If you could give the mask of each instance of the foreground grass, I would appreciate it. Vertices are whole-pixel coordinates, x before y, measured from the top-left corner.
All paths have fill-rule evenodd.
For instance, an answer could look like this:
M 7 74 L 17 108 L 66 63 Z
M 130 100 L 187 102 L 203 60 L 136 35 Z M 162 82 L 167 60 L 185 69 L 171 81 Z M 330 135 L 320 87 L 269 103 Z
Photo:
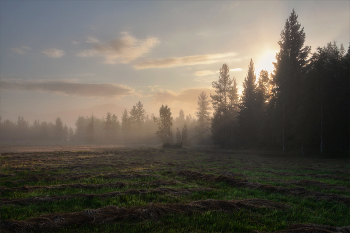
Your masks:
M 330 184 L 334 184 L 350 188 L 350 183 L 345 180 L 328 179 L 308 176 L 298 176 L 297 173 L 308 174 L 332 174 L 332 166 L 341 166 L 345 161 L 333 161 L 325 170 L 306 170 L 295 165 L 290 169 L 276 169 L 269 166 L 278 166 L 278 162 L 246 153 L 242 154 L 232 153 L 217 153 L 185 150 L 128 149 L 102 154 L 87 153 L 83 152 L 66 154 L 62 153 L 51 154 L 45 153 L 32 155 L 35 161 L 30 159 L 31 155 L 5 155 L 6 166 L 0 173 L 5 174 L 13 174 L 17 176 L 0 177 L 0 185 L 9 188 L 26 185 L 35 186 L 43 186 L 80 183 L 85 184 L 100 184 L 120 182 L 124 182 L 128 185 L 122 188 L 114 187 L 105 187 L 97 189 L 82 189 L 72 188 L 45 190 L 41 189 L 29 192 L 16 191 L 1 194 L 1 198 L 21 198 L 70 195 L 71 194 L 97 194 L 134 189 L 153 189 L 149 186 L 137 186 L 133 184 L 164 180 L 177 180 L 179 184 L 162 186 L 175 189 L 184 188 L 213 188 L 212 191 L 191 193 L 178 195 L 149 193 L 140 195 L 122 195 L 104 199 L 98 198 L 73 198 L 64 200 L 21 205 L 1 205 L 1 220 L 25 220 L 47 214 L 58 213 L 70 213 L 99 208 L 111 205 L 127 208 L 138 206 L 147 206 L 151 203 L 158 204 L 185 204 L 193 201 L 210 199 L 221 200 L 231 200 L 257 198 L 264 199 L 286 204 L 290 207 L 286 210 L 268 209 L 241 209 L 234 211 L 209 211 L 201 213 L 165 215 L 156 220 L 135 221 L 129 220 L 113 224 L 72 226 L 58 231 L 63 232 L 248 232 L 255 230 L 272 232 L 285 229 L 289 224 L 304 223 L 335 226 L 345 226 L 350 225 L 350 219 L 344 216 L 350 216 L 350 205 L 328 201 L 319 201 L 313 198 L 304 198 L 283 194 L 248 188 L 235 188 L 223 182 L 215 183 L 205 180 L 190 180 L 176 175 L 177 171 L 189 169 L 218 175 L 222 172 L 232 172 L 246 175 L 249 181 L 277 186 L 296 187 L 276 181 L 263 179 L 268 178 L 286 181 L 306 179 L 315 180 Z M 148 177 L 136 178 L 103 178 L 97 175 L 110 173 L 131 174 L 148 174 Z M 307 190 L 340 195 L 350 197 L 349 193 L 342 191 L 330 189 L 326 190 L 308 185 Z M 27 182 L 28 177 L 41 174 L 58 178 L 53 181 L 41 180 Z M 74 175 L 94 172 L 92 176 L 74 180 L 68 179 L 59 179 L 59 177 Z M 268 173 L 268 171 L 287 172 L 297 174 L 289 176 Z M 69 166 L 78 166 L 70 171 Z M 103 164 L 100 166 L 93 167 L 93 164 Z M 284 158 L 283 165 L 287 164 Z M 337 175 L 343 177 L 347 175 Z

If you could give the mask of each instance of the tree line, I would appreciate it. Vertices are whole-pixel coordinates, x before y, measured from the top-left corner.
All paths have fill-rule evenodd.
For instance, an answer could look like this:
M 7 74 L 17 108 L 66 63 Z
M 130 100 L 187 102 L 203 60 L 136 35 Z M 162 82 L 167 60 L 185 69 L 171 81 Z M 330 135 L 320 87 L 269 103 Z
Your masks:
M 280 50 L 276 55 L 273 72 L 269 74 L 266 70 L 261 70 L 257 78 L 252 58 L 248 66 L 248 71 L 244 80 L 242 94 L 238 95 L 237 80 L 229 75 L 229 66 L 224 63 L 220 69 L 219 80 L 211 82 L 215 93 L 208 95 L 204 92 L 199 93 L 196 119 L 190 115 L 186 116 L 181 109 L 177 118 L 173 119 L 171 109 L 166 105 L 160 106 L 159 117 L 149 116 L 140 101 L 133 106 L 129 111 L 125 109 L 120 122 L 115 114 L 107 113 L 103 119 L 80 116 L 76 121 L 76 129 L 69 128 L 62 123 L 61 119 L 57 118 L 55 124 L 36 121 L 31 125 L 20 116 L 16 124 L 8 120 L 2 122 L 0 117 L 0 139 L 39 139 L 90 143 L 145 142 L 157 142 L 157 136 L 163 145 L 182 146 L 197 143 L 208 144 L 212 143 L 224 148 L 264 148 L 277 149 L 283 151 L 299 151 L 302 155 L 306 152 L 319 153 L 349 153 L 349 89 L 350 67 L 350 46 L 346 53 L 343 45 L 337 46 L 336 42 L 330 43 L 323 47 L 319 47 L 312 55 L 310 46 L 304 46 L 305 38 L 304 29 L 298 21 L 298 17 L 294 10 L 286 21 L 279 43 Z M 173 128 L 177 129 L 173 138 Z
M 223 147 L 244 148 L 278 148 L 284 151 L 298 150 L 302 155 L 306 150 L 323 154 L 337 152 L 345 154 L 349 153 L 349 89 L 350 67 L 350 45 L 346 54 L 343 45 L 337 46 L 336 42 L 329 43 L 324 47 L 318 47 L 316 52 L 310 55 L 311 47 L 304 46 L 305 38 L 305 33 L 297 19 L 298 17 L 294 10 L 286 21 L 285 26 L 281 33 L 281 38 L 279 42 L 280 50 L 276 55 L 276 61 L 274 65 L 274 70 L 270 75 L 263 69 L 256 78 L 253 60 L 250 61 L 247 74 L 244 80 L 242 96 L 238 98 L 235 78 L 230 79 L 228 65 L 224 64 L 220 70 L 219 80 L 213 82 L 212 86 L 215 90 L 215 94 L 211 95 L 214 112 L 211 127 L 212 138 L 214 143 Z

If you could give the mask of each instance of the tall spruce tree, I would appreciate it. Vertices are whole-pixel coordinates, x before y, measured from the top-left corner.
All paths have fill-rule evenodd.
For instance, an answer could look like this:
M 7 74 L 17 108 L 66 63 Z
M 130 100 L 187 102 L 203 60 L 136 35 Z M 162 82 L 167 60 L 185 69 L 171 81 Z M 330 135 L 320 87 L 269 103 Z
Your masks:
M 212 138 L 214 143 L 223 147 L 227 147 L 232 146 L 232 134 L 231 127 L 233 119 L 232 115 L 230 113 L 230 94 L 232 91 L 233 86 L 232 85 L 232 81 L 229 76 L 229 68 L 227 64 L 223 64 L 222 68 L 220 69 L 220 73 L 219 80 L 212 83 L 212 86 L 215 90 L 215 95 L 211 95 L 214 112 L 214 115 L 211 126 Z
M 198 97 L 198 105 L 196 115 L 198 119 L 197 120 L 196 132 L 200 140 L 203 140 L 205 136 L 209 131 L 210 127 L 210 115 L 209 111 L 211 108 L 209 107 L 210 103 L 209 102 L 208 97 L 205 92 L 202 92 Z
M 166 105 L 167 106 L 162 105 L 159 111 L 159 118 L 154 117 L 154 121 L 156 122 L 158 126 L 158 130 L 156 133 L 156 134 L 159 138 L 164 146 L 173 142 L 173 135 L 171 129 L 172 125 L 173 125 L 172 121 L 173 119 L 171 115 L 171 109 Z
M 304 46 L 305 38 L 304 27 L 303 29 L 297 20 L 298 18 L 293 8 L 293 10 L 290 16 L 286 21 L 284 29 L 281 33 L 281 39 L 278 43 L 280 47 L 280 51 L 276 55 L 276 60 L 273 78 L 274 83 L 277 89 L 276 108 L 276 114 L 277 118 L 274 122 L 278 124 L 281 137 L 280 138 L 280 142 L 284 152 L 287 140 L 289 145 L 295 143 L 295 130 L 292 129 L 294 120 L 296 119 L 298 113 L 298 109 L 301 103 L 302 89 L 301 83 L 304 76 L 305 70 L 304 68 L 307 63 L 307 58 L 310 51 L 310 46 Z
M 257 122 L 257 112 L 256 89 L 256 78 L 253 60 L 251 59 L 248 69 L 247 75 L 243 83 L 243 89 L 241 102 L 240 106 L 240 111 L 238 116 L 238 120 L 240 129 L 240 134 L 243 144 L 250 146 L 253 146 L 255 143 L 257 138 L 256 137 L 258 125 Z

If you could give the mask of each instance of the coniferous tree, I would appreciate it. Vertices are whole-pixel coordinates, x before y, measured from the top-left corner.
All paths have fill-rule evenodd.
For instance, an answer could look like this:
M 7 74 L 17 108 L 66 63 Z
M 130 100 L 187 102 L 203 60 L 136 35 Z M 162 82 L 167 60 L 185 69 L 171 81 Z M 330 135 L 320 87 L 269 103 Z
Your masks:
M 62 121 L 59 117 L 57 119 L 56 117 L 55 126 L 55 132 L 54 130 L 55 135 L 55 139 L 58 141 L 62 141 L 64 136 L 64 129 Z
M 210 127 L 210 115 L 209 110 L 210 110 L 208 97 L 205 92 L 202 92 L 198 97 L 198 105 L 196 115 L 198 119 L 197 121 L 196 132 L 201 141 L 202 140 L 203 140 L 205 136 L 209 131 Z
M 130 122 L 136 126 L 138 129 L 143 124 L 146 117 L 146 112 L 144 108 L 143 109 L 143 105 L 140 101 L 134 106 L 133 107 L 130 112 Z
M 222 68 L 220 69 L 220 73 L 219 80 L 212 83 L 212 85 L 215 90 L 216 94 L 211 95 L 214 112 L 214 114 L 211 126 L 212 138 L 215 144 L 217 144 L 223 147 L 227 147 L 232 144 L 231 140 L 232 136 L 231 132 L 232 132 L 229 126 L 232 124 L 233 118 L 230 113 L 229 109 L 230 105 L 230 93 L 232 90 L 232 81 L 229 76 L 229 68 L 227 64 L 223 64 Z
M 184 145 L 188 145 L 189 144 L 188 139 L 188 131 L 186 123 L 183 127 L 181 136 L 182 140 L 182 144 Z
M 280 143 L 284 152 L 286 141 L 291 145 L 295 140 L 294 135 L 292 132 L 293 122 L 296 118 L 301 101 L 302 87 L 301 85 L 305 72 L 304 68 L 307 62 L 307 57 L 310 51 L 310 47 L 306 46 L 304 47 L 305 36 L 304 29 L 297 20 L 298 17 L 293 9 L 290 16 L 286 21 L 284 29 L 281 33 L 281 39 L 279 42 L 280 52 L 276 54 L 276 60 L 273 80 L 277 90 L 276 107 L 276 114 L 277 118 L 274 122 L 279 126 L 281 137 Z
M 154 117 L 154 121 L 156 122 L 158 126 L 158 130 L 156 133 L 156 134 L 159 138 L 164 146 L 172 143 L 173 139 L 173 135 L 171 130 L 171 126 L 173 125 L 172 121 L 173 119 L 171 116 L 171 109 L 166 105 L 167 106 L 162 105 L 159 111 L 159 118 Z
M 121 125 L 124 136 L 124 139 L 128 139 L 129 137 L 130 132 L 131 128 L 131 124 L 129 114 L 128 116 L 128 111 L 125 109 L 122 116 L 122 120 Z
M 182 146 L 182 139 L 181 134 L 179 128 L 177 128 L 176 137 L 176 143 L 177 145 Z
M 89 120 L 87 127 L 86 132 L 87 133 L 86 138 L 89 143 L 93 143 L 94 141 L 94 119 L 93 114 Z
M 335 41 L 322 48 L 318 47 L 317 52 L 312 55 L 308 67 L 307 77 L 304 83 L 305 88 L 303 95 L 304 99 L 302 105 L 304 112 L 301 118 L 303 125 L 300 122 L 297 126 L 304 129 L 304 139 L 306 146 L 322 153 L 329 153 L 336 152 L 345 153 L 349 151 L 349 85 L 349 71 L 350 63 L 346 56 L 342 48 L 338 48 Z
M 243 83 L 243 87 L 242 98 L 240 106 L 240 111 L 238 116 L 238 120 L 240 129 L 240 134 L 243 144 L 250 146 L 253 146 L 256 142 L 257 138 L 256 137 L 258 125 L 257 122 L 257 117 L 256 84 L 255 85 L 256 78 L 253 60 L 251 59 L 249 66 L 247 75 Z

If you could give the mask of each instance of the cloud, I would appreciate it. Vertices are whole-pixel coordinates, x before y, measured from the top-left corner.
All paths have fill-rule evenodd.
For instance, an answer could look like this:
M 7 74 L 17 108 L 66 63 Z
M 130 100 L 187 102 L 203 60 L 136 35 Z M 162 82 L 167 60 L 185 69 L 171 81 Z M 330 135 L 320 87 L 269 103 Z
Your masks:
M 176 101 L 185 104 L 189 104 L 195 106 L 197 105 L 198 97 L 200 93 L 204 91 L 209 97 L 209 94 L 214 92 L 213 88 L 203 87 L 201 88 L 191 88 L 183 89 L 183 90 L 179 92 L 175 92 L 168 90 L 163 90 L 154 94 L 153 101 L 156 103 L 166 104 L 170 104 Z
M 53 48 L 48 48 L 50 49 L 46 49 L 40 52 L 51 58 L 59 58 L 65 55 L 65 52 L 62 50 L 57 49 Z
M 97 39 L 93 37 L 89 36 L 90 37 L 87 37 L 86 43 L 98 43 L 101 42 Z
M 79 44 L 79 42 L 77 41 L 71 41 L 72 44 Z
M 157 68 L 164 68 L 180 66 L 184 66 L 202 64 L 208 64 L 220 62 L 224 58 L 235 56 L 235 53 L 226 53 L 222 54 L 214 54 L 198 55 L 179 57 L 164 58 L 158 59 L 150 59 L 142 61 L 134 65 L 135 69 Z
M 10 50 L 18 54 L 22 54 L 21 55 L 25 54 L 26 50 L 31 50 L 31 48 L 27 46 L 23 46 L 15 48 L 10 48 Z
M 98 43 L 94 44 L 93 48 L 89 50 L 85 50 L 76 54 L 76 56 L 81 57 L 104 57 L 104 63 L 111 64 L 121 63 L 126 64 L 140 57 L 146 53 L 160 41 L 154 37 L 149 37 L 144 40 L 139 40 L 125 32 L 122 33 L 123 36 L 107 43 Z
M 50 93 L 70 95 L 90 97 L 119 97 L 133 94 L 134 90 L 128 87 L 123 85 L 113 84 L 101 84 L 81 83 L 65 81 L 8 81 L 0 81 L 0 88 L 6 90 L 29 91 L 36 91 Z
M 211 76 L 219 74 L 219 71 L 221 70 L 199 70 L 201 71 L 197 71 L 193 74 L 196 76 Z M 237 72 L 242 71 L 242 68 L 233 68 L 235 69 L 230 69 L 230 72 Z

